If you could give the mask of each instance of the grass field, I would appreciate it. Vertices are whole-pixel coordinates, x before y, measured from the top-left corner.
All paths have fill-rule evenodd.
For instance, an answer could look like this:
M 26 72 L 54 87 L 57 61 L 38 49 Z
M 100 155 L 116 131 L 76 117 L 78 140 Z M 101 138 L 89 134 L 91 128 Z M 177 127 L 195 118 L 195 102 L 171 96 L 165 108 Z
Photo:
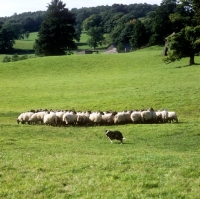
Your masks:
M 16 40 L 14 45 L 13 47 L 14 49 L 27 50 L 32 50 L 33 48 L 34 43 L 36 38 L 37 38 L 37 34 L 38 34 L 37 32 L 33 32 L 32 34 L 31 32 L 28 39 L 25 38 L 20 40 Z
M 30 33 L 30 35 L 28 39 L 18 40 L 15 41 L 15 45 L 12 47 L 15 49 L 25 50 L 29 51 L 27 50 L 32 50 L 33 48 L 34 43 L 36 38 L 37 38 L 38 33 L 36 32 L 32 32 L 34 33 Z M 80 38 L 80 42 L 77 42 L 77 45 L 79 50 L 90 49 L 90 48 L 87 43 L 88 35 L 86 33 L 82 33 Z M 100 46 L 96 49 L 100 50 L 101 53 L 108 45 L 103 45 L 101 46 Z
M 9 63 L 0 63 L 1 94 L 0 99 L 0 145 L 0 198 L 85 198 L 123 199 L 132 198 L 157 198 L 170 199 L 175 198 L 196 199 L 200 198 L 200 106 L 200 69 L 199 65 L 187 66 L 188 58 L 169 65 L 163 64 L 161 53 L 163 49 L 157 46 L 129 53 L 119 54 L 106 54 L 78 55 L 54 57 L 45 57 Z M 40 125 L 18 125 L 15 120 L 19 114 L 27 110 L 41 108 L 87 110 L 113 110 L 120 111 L 126 109 L 141 109 L 151 107 L 158 109 L 166 108 L 176 112 L 180 122 L 171 124 L 131 124 L 115 126 L 80 127 L 55 127 Z M 126 139 L 122 146 L 116 140 L 112 145 L 105 135 L 105 129 L 117 129 L 121 131 Z M 200 63 L 200 57 L 195 57 L 195 62 Z
M 35 54 L 33 48 L 34 43 L 36 38 L 37 38 L 38 32 L 31 32 L 29 38 L 27 39 L 16 40 L 14 45 L 13 48 L 14 49 L 13 53 L 7 55 L 11 56 L 16 53 L 19 55 L 23 55 L 25 54 L 29 56 L 29 58 L 34 58 L 35 56 Z M 91 49 L 91 47 L 89 47 L 87 43 L 88 35 L 86 33 L 82 33 L 80 38 L 80 42 L 77 42 L 76 41 L 78 50 L 82 50 Z M 97 48 L 98 52 L 99 50 L 99 54 L 103 52 L 105 52 L 105 50 L 108 45 L 103 45 L 98 47 Z M 0 62 L 2 62 L 5 55 L 4 54 L 0 54 Z M 72 53 L 76 54 L 77 51 L 75 51 Z

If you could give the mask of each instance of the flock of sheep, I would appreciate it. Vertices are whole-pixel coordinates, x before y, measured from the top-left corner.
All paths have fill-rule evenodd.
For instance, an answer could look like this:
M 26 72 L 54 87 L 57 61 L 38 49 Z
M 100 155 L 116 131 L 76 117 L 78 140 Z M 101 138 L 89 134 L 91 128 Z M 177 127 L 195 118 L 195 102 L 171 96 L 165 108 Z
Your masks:
M 34 125 L 35 124 L 42 124 L 54 126 L 58 126 L 79 125 L 84 126 L 93 125 L 91 126 L 98 125 L 112 125 L 134 123 L 161 123 L 174 122 L 174 121 L 178 122 L 178 118 L 176 113 L 165 109 L 161 111 L 154 111 L 152 107 L 147 110 L 142 110 L 124 111 L 120 112 L 112 111 L 108 111 L 104 112 L 100 111 L 94 112 L 89 111 L 81 112 L 83 111 L 65 110 L 67 111 L 58 110 L 54 111 L 45 109 L 45 110 L 40 109 L 36 111 L 32 110 L 23 113 L 19 115 L 17 119 L 17 123 L 26 124 L 26 123 Z

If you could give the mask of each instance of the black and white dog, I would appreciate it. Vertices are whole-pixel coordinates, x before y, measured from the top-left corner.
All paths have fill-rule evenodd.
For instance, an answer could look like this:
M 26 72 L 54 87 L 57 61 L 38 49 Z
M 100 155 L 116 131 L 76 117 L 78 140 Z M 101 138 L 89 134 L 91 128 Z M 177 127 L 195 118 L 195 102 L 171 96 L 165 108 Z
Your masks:
M 105 132 L 106 136 L 110 139 L 111 143 L 114 142 L 111 140 L 117 139 L 115 140 L 120 140 L 121 144 L 123 143 L 123 139 L 125 139 L 120 131 L 116 130 L 114 131 L 106 130 Z

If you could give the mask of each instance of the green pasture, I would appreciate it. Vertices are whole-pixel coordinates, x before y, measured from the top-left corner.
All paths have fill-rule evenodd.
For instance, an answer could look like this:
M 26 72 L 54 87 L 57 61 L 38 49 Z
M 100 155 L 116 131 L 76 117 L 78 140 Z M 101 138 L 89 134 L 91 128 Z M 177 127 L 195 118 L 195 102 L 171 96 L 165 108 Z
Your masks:
M 34 32 L 30 33 L 30 35 L 28 39 L 24 38 L 25 39 L 15 40 L 15 44 L 13 46 L 13 52 L 11 52 L 8 54 L 0 54 L 0 62 L 2 62 L 4 57 L 7 56 L 11 57 L 15 54 L 18 54 L 19 56 L 24 55 L 28 55 L 29 58 L 31 58 L 35 57 L 35 53 L 34 52 L 33 47 L 35 40 L 37 37 L 38 32 Z
M 133 52 L 120 54 L 100 54 L 45 57 L 7 63 L 0 63 L 1 94 L 0 99 L 0 160 L 0 198 L 60 198 L 83 198 L 124 199 L 131 198 L 144 199 L 151 198 L 176 199 L 183 198 L 196 199 L 200 198 L 200 94 L 200 65 L 187 66 L 188 60 L 187 58 L 166 66 L 162 61 L 162 47 L 155 46 Z M 97 111 L 116 110 L 116 111 L 147 108 L 152 107 L 156 110 L 165 108 L 178 114 L 179 123 L 153 124 L 131 124 L 115 126 L 77 127 L 56 127 L 40 125 L 18 125 L 16 121 L 19 114 L 28 110 L 41 108 L 86 110 Z M 121 146 L 117 140 L 112 145 L 105 135 L 105 129 L 120 130 L 126 139 Z M 200 63 L 200 57 L 195 57 L 196 63 Z
M 32 50 L 33 48 L 34 43 L 36 38 L 37 38 L 37 34 L 38 34 L 37 32 L 33 32 L 32 34 L 31 32 L 27 40 L 27 38 L 26 38 L 18 40 L 16 40 L 14 45 L 13 48 L 15 49 L 28 50 Z
M 78 41 L 77 44 L 78 50 L 79 50 L 94 49 L 90 47 L 89 47 L 87 43 L 88 38 L 88 34 L 87 36 L 86 32 L 83 32 L 81 35 L 79 43 Z M 95 49 L 99 51 L 99 53 L 105 52 L 105 50 L 108 46 L 108 44 L 102 44 L 102 46 L 99 46 Z
M 34 33 L 30 33 L 30 35 L 28 39 L 25 38 L 20 40 L 16 40 L 14 46 L 12 47 L 16 50 L 18 50 L 22 51 L 23 54 L 27 53 L 31 54 L 30 53 L 29 51 L 33 50 L 33 46 L 35 41 L 35 39 L 37 39 L 38 32 L 32 32 Z M 77 44 L 78 50 L 92 49 L 90 48 L 92 47 L 89 47 L 87 43 L 88 37 L 88 36 L 84 31 L 81 35 L 80 40 Z M 98 47 L 99 52 L 104 52 L 106 47 L 109 46 L 104 44 L 104 45 Z M 74 53 L 76 53 L 75 51 Z M 33 55 L 33 52 L 32 53 Z
M 13 53 L 7 54 L 8 56 L 12 57 L 13 54 L 18 53 L 16 54 L 21 55 L 25 54 L 29 56 L 31 58 L 35 57 L 34 50 L 33 51 L 33 46 L 35 42 L 35 39 L 37 39 L 38 32 L 32 32 L 27 40 L 27 38 L 26 38 L 18 40 L 15 40 L 15 44 L 13 45 L 13 49 L 14 49 Z M 91 49 L 91 47 L 89 47 L 87 43 L 88 36 L 84 31 L 81 35 L 80 40 L 81 41 L 77 42 L 76 41 L 78 50 L 82 50 Z M 105 52 L 105 50 L 108 45 L 107 44 L 103 44 L 102 46 L 97 47 L 97 49 L 99 52 L 100 53 Z M 0 54 L 0 62 L 2 62 L 5 55 L 6 54 Z M 75 54 L 76 54 L 76 51 L 72 52 Z

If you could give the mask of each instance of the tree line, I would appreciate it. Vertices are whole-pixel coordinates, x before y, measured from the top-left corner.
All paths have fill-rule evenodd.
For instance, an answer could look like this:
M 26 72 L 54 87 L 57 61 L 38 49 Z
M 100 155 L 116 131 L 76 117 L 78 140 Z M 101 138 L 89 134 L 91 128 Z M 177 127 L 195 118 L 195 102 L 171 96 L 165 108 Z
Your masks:
M 27 37 L 29 32 L 38 31 L 38 38 L 35 43 L 34 48 L 37 55 L 49 55 L 70 54 L 72 50 L 76 49 L 76 44 L 73 40 L 80 41 L 80 35 L 85 30 L 89 37 L 88 42 L 89 46 L 95 48 L 104 43 L 113 43 L 118 44 L 129 43 L 134 48 L 141 48 L 142 46 L 163 45 L 166 40 L 167 42 L 166 50 L 167 58 L 165 58 L 166 64 L 185 56 L 192 57 L 199 49 L 199 29 L 198 29 L 200 14 L 199 8 L 200 4 L 198 0 L 162 0 L 159 6 L 147 4 L 132 4 L 128 5 L 118 4 L 114 4 L 111 6 L 100 6 L 87 8 L 73 9 L 69 10 L 61 0 L 52 0 L 48 5 L 47 11 L 43 11 L 23 13 L 19 15 L 15 13 L 12 17 L 0 18 L 0 52 L 4 53 L 12 48 L 15 40 Z M 185 39 L 188 33 L 190 40 L 186 42 L 187 44 L 193 42 L 193 46 L 190 46 L 190 56 L 185 45 L 185 52 L 178 56 L 178 51 L 174 50 L 178 41 L 180 45 L 180 40 Z M 55 44 L 59 47 L 55 50 Z M 191 64 L 195 62 L 191 59 Z

